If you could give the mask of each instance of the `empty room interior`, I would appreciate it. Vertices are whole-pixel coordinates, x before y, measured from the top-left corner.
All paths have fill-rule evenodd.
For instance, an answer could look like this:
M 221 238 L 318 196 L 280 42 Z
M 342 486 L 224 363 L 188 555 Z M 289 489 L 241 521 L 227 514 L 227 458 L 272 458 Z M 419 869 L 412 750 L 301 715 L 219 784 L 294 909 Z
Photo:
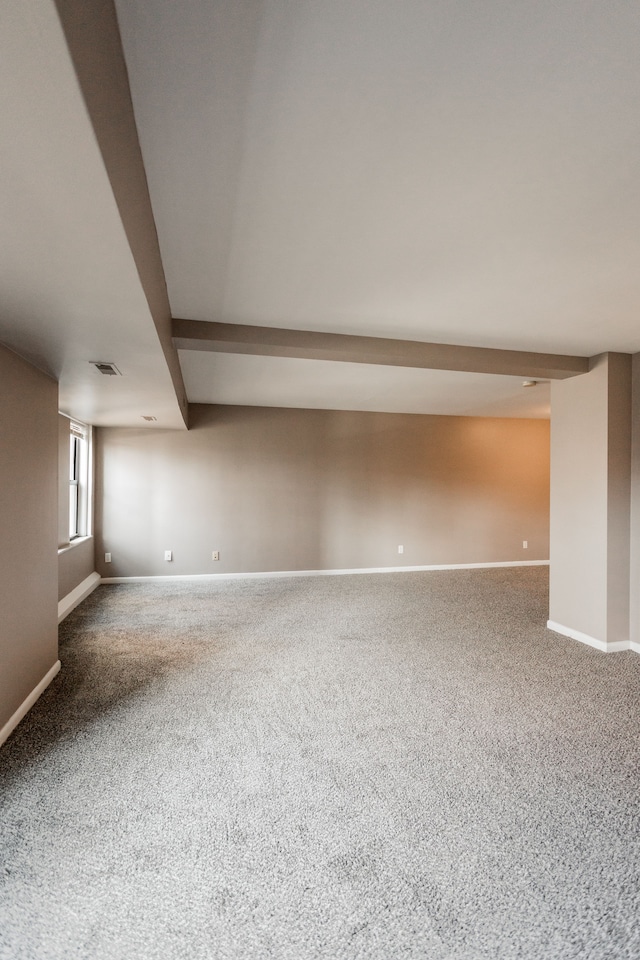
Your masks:
M 640 656 L 640 123 L 640 8 L 629 0 L 610 3 L 394 0 L 4 0 L 0 16 L 1 232 L 0 349 L 0 957 L 12 960 L 202 958 L 505 960 L 527 958 L 610 960 L 640 957 Z

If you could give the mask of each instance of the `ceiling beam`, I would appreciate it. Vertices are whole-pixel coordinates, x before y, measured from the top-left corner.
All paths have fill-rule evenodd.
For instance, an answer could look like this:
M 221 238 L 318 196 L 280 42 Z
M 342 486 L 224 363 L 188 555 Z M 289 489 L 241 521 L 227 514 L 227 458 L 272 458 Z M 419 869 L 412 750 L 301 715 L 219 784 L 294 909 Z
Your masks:
M 101 153 L 121 219 L 169 371 L 181 414 L 186 426 L 188 422 L 188 406 L 185 387 L 177 354 L 171 338 L 171 314 L 164 272 L 135 118 L 114 0 L 54 0 L 75 71 Z
M 509 375 L 533 379 L 563 379 L 586 373 L 589 368 L 589 358 L 582 357 L 382 338 L 203 321 L 174 319 L 172 325 L 174 346 L 179 350 L 195 350 L 263 356 L 284 357 L 466 372 Z

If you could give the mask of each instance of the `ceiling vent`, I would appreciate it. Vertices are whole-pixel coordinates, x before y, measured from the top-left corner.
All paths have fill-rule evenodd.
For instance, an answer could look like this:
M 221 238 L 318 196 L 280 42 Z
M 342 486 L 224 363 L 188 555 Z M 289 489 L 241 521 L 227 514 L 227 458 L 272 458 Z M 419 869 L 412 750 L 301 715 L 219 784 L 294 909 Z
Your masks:
M 109 376 L 120 376 L 122 375 L 113 362 L 107 362 L 89 361 L 102 375 Z

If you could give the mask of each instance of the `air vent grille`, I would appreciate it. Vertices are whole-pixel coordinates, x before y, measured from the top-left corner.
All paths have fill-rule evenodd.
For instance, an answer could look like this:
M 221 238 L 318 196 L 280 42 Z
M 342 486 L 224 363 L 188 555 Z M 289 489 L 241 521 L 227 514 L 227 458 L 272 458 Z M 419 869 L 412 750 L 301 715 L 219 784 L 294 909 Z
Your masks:
M 103 375 L 108 376 L 121 376 L 121 373 L 114 363 L 110 362 L 96 361 L 89 362 Z

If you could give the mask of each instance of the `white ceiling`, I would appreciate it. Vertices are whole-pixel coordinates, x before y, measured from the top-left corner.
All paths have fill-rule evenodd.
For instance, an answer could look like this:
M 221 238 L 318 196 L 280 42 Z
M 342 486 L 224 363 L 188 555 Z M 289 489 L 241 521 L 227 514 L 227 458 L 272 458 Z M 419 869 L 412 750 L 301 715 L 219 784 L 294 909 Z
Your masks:
M 191 402 L 288 407 L 298 407 L 302 396 L 306 408 L 359 410 L 468 416 L 549 418 L 549 382 L 538 382 L 536 386 L 523 389 L 522 378 L 515 377 L 408 368 L 400 371 L 395 367 L 344 362 L 332 363 L 319 360 L 220 354 L 195 351 L 178 351 L 185 381 L 190 384 Z
M 594 4 L 565 0 L 519 3 L 508 0 L 450 0 L 257 0 L 253 2 L 116 0 L 134 100 L 174 316 L 586 355 L 606 350 L 640 351 L 639 185 L 640 133 L 640 6 L 633 0 Z
M 414 0 L 116 0 L 136 117 L 173 315 L 179 317 L 591 356 L 604 350 L 640 351 L 640 182 L 639 66 L 640 6 L 633 0 L 597 4 L 560 0 L 533 3 Z M 51 1 L 7 1 L 0 77 L 3 141 L 14 183 L 0 227 L 3 280 L 0 338 L 59 375 L 71 411 L 95 422 L 126 419 L 130 414 L 100 398 L 85 375 L 73 375 L 85 359 L 107 359 L 132 369 L 144 390 L 135 412 L 180 418 L 163 362 Z M 527 391 L 513 378 L 180 351 L 190 401 L 508 415 L 547 416 L 545 385 Z M 118 386 L 121 408 L 129 403 L 124 377 Z
M 90 423 L 142 424 L 141 416 L 153 413 L 164 426 L 181 426 L 182 420 L 166 364 L 72 65 L 54 5 L 48 0 L 3 0 L 0 35 L 0 152 L 2 173 L 0 188 L 0 340 L 60 381 L 60 409 Z M 102 377 L 89 361 L 115 361 L 123 377 Z

